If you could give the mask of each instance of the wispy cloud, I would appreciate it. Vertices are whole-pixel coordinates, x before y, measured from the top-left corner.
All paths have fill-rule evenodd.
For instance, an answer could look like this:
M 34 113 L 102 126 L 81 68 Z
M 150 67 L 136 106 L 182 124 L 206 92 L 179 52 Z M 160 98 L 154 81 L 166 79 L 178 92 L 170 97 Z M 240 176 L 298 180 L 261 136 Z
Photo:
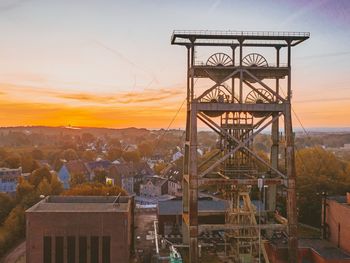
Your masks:
M 32 0 L 2 0 L 0 3 L 0 12 L 5 12 L 16 8 L 27 2 L 34 1 Z

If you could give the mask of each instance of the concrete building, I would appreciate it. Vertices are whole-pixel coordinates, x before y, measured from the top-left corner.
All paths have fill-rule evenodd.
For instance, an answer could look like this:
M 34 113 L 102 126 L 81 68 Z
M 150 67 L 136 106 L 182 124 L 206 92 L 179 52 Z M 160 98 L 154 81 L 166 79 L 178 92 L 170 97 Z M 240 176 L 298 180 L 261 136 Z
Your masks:
M 10 193 L 14 193 L 16 190 L 18 179 L 21 176 L 22 172 L 22 168 L 20 167 L 15 169 L 4 168 L 0 168 L 0 192 Z
M 326 224 L 326 237 L 332 244 L 349 253 L 350 253 L 350 220 L 349 222 L 350 214 L 350 192 L 345 196 L 338 196 L 328 197 L 326 200 L 325 222 Z
M 159 177 L 153 176 L 155 177 L 148 178 L 144 183 L 140 185 L 140 196 L 147 197 L 158 197 L 162 195 L 167 195 L 168 193 L 168 186 L 167 179 Z
M 49 263 L 92 263 L 129 262 L 129 257 L 133 242 L 133 201 L 130 197 L 100 196 L 51 196 L 44 199 L 26 211 L 26 263 L 36 263 L 40 262 Z

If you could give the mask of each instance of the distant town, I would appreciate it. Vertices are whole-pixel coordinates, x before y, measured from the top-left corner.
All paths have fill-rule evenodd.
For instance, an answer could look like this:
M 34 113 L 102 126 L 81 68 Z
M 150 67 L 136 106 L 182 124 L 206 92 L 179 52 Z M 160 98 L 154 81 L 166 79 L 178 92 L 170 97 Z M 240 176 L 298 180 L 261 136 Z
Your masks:
M 0 252 L 2 257 L 12 255 L 15 247 L 26 242 L 21 251 L 17 251 L 15 262 L 25 262 L 25 253 L 37 253 L 30 243 L 41 237 L 41 228 L 48 232 L 50 228 L 56 235 L 44 237 L 44 247 L 61 246 L 62 251 L 73 240 L 64 241 L 56 237 L 63 236 L 64 220 L 79 220 L 77 224 L 85 225 L 76 236 L 83 236 L 82 229 L 98 227 L 102 222 L 98 220 L 98 214 L 102 208 L 115 212 L 121 223 L 125 220 L 127 228 L 119 239 L 121 251 L 115 252 L 111 249 L 110 257 L 98 262 L 115 262 L 113 258 L 125 258 L 124 262 L 152 262 L 156 255 L 155 234 L 160 239 L 165 238 L 169 241 L 181 240 L 182 188 L 184 147 L 183 142 L 184 130 L 152 130 L 132 128 L 124 129 L 82 128 L 68 127 L 18 127 L 0 129 L 0 224 Z M 346 216 L 350 213 L 349 206 L 336 206 L 350 201 L 345 198 L 346 191 L 350 189 L 350 133 L 295 133 L 297 181 L 299 232 L 305 238 L 321 238 L 322 234 L 337 248 L 350 254 L 349 231 L 349 223 Z M 224 221 L 227 205 L 218 186 L 207 186 L 199 189 L 199 210 L 211 214 L 205 220 L 220 222 Z M 198 132 L 198 159 L 210 156 L 219 140 L 215 133 L 207 131 Z M 254 148 L 264 158 L 268 157 L 271 143 L 269 134 L 260 134 L 254 141 Z M 86 202 L 95 204 L 89 207 L 89 216 L 78 219 L 68 216 L 77 211 L 83 216 L 86 206 L 70 206 L 76 202 Z M 282 218 L 286 216 L 285 203 L 277 201 L 277 214 Z M 79 200 L 76 196 L 100 196 L 108 199 Z M 326 220 L 321 218 L 324 199 L 329 207 Z M 107 237 L 100 240 L 106 247 L 111 241 L 109 235 L 96 233 L 96 238 L 101 235 Z M 257 197 L 251 201 L 259 209 L 264 206 L 264 201 Z M 65 253 L 75 258 L 74 246 Z M 98 257 L 98 242 L 96 252 L 90 251 L 89 257 Z M 218 234 L 210 237 L 220 242 L 222 237 Z M 327 234 L 324 234 L 323 220 L 327 221 Z M 52 211 L 61 212 L 53 217 L 49 216 Z M 45 252 L 44 257 L 51 258 L 51 252 Z M 57 257 L 55 262 L 77 262 L 65 261 Z M 283 161 L 283 151 L 278 158 Z M 337 233 L 339 225 L 342 231 Z M 169 244 L 158 245 L 164 247 Z M 169 256 L 166 252 L 163 257 Z

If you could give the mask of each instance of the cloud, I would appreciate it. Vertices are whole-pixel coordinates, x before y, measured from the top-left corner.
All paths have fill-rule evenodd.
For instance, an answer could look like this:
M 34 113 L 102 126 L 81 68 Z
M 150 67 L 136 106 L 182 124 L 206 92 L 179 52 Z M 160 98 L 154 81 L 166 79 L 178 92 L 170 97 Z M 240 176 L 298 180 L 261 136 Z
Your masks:
M 27 2 L 34 1 L 32 0 L 8 0 L 6 1 L 2 1 L 0 4 L 0 12 L 5 12 L 16 8 L 26 3 Z

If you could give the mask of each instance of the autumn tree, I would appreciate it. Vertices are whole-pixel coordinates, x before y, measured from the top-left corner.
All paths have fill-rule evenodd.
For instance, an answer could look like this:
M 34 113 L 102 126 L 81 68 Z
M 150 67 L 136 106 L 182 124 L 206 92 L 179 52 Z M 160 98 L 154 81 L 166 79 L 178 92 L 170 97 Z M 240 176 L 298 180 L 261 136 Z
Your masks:
M 4 221 L 5 219 L 13 208 L 14 206 L 14 200 L 8 195 L 4 193 L 0 193 L 0 226 Z
M 108 150 L 107 155 L 107 159 L 111 161 L 114 161 L 122 157 L 122 150 L 119 148 L 112 148 Z
M 73 186 L 74 188 L 74 186 L 82 184 L 86 182 L 87 180 L 86 176 L 84 174 L 80 173 L 73 173 L 71 176 L 70 180 L 70 184 L 71 188 Z
M 127 152 L 123 152 L 122 156 L 125 161 L 127 162 L 131 162 L 135 163 L 139 162 L 141 158 L 140 155 L 139 151 L 125 151 Z
M 41 181 L 45 178 L 46 178 L 49 183 L 51 180 L 51 175 L 50 171 L 46 165 L 35 170 L 30 174 L 29 178 L 29 182 L 36 187 L 38 186 Z
M 121 192 L 121 195 L 126 195 L 125 191 L 121 188 L 118 186 L 113 186 L 105 185 L 100 183 L 92 182 L 87 182 L 89 183 L 85 183 L 71 187 L 70 189 L 66 190 L 62 193 L 62 195 L 71 196 L 104 196 L 111 195 L 109 196 L 119 195 Z
M 94 175 L 95 175 L 93 179 L 96 182 L 100 183 L 105 184 L 106 180 L 107 175 L 108 177 L 108 172 L 104 169 L 95 169 L 94 171 Z
M 151 156 L 153 151 L 153 147 L 151 143 L 149 142 L 143 142 L 138 145 L 138 149 L 140 153 L 141 156 L 143 157 L 147 157 Z
M 326 192 L 330 195 L 343 195 L 350 187 L 350 178 L 348 173 L 347 175 L 347 165 L 338 159 L 334 154 L 319 147 L 313 148 L 306 148 L 297 152 L 296 157 L 297 188 L 299 215 L 301 222 L 316 226 L 320 226 L 321 214 L 321 193 Z

